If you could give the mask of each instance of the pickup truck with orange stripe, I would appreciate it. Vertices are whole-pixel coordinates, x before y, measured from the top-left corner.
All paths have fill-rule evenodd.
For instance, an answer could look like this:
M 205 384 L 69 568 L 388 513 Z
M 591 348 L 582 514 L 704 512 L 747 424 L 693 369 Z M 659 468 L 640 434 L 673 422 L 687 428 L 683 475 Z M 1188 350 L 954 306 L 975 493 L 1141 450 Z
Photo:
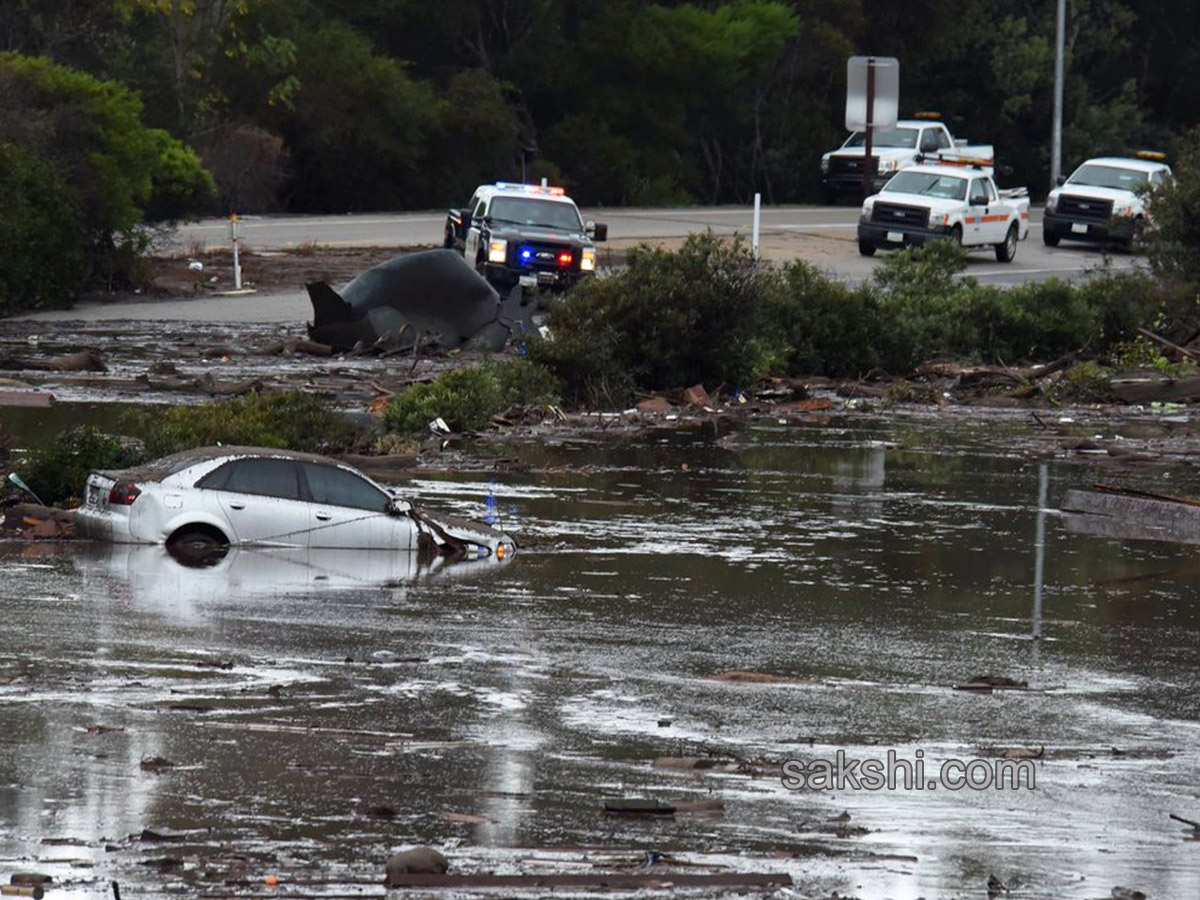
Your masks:
M 974 163 L 956 164 L 945 163 L 910 166 L 894 175 L 880 192 L 864 200 L 857 231 L 859 251 L 864 256 L 871 256 L 879 249 L 918 245 L 934 239 L 950 239 L 969 249 L 993 248 L 998 262 L 1010 262 L 1015 256 L 1018 242 L 1027 238 L 1029 226 L 1029 198 L 1027 188 L 997 190 L 988 168 Z

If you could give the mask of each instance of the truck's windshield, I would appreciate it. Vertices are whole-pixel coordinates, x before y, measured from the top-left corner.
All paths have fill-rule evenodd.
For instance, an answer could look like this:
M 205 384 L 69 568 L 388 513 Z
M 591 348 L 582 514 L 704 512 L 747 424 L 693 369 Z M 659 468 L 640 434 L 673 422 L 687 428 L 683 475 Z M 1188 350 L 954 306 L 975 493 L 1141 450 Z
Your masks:
M 911 172 L 901 171 L 888 181 L 884 189 L 888 192 L 922 195 L 954 200 L 964 200 L 966 196 L 967 179 L 925 172 Z
M 536 226 L 575 231 L 582 231 L 582 222 L 574 205 L 567 202 L 521 197 L 497 197 L 492 200 L 488 214 L 489 218 L 529 226 Z
M 917 148 L 919 128 L 874 129 L 873 146 L 878 147 Z M 865 145 L 865 132 L 854 132 L 843 147 L 861 147 Z
M 1148 181 L 1149 172 L 1094 164 L 1084 164 L 1072 174 L 1067 183 L 1080 186 L 1091 186 L 1133 191 Z

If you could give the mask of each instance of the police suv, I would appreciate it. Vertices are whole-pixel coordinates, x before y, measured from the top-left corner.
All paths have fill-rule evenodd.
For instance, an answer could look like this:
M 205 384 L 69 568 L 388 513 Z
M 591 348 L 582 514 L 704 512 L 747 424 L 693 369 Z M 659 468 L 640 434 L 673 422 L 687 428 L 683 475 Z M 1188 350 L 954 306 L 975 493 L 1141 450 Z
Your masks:
M 607 225 L 583 221 L 575 202 L 567 197 L 563 187 L 497 182 L 479 186 L 466 207 L 448 210 L 443 246 L 462 252 L 464 258 L 499 289 L 506 290 L 515 285 L 563 290 L 596 271 L 596 242 L 607 240 Z
M 1067 178 L 1060 177 L 1058 184 L 1047 197 L 1043 219 L 1043 241 L 1047 246 L 1056 247 L 1063 239 L 1130 246 L 1136 241 L 1146 221 L 1148 192 L 1171 181 L 1172 174 L 1163 154 L 1143 151 L 1134 158 L 1105 157 L 1087 160 Z

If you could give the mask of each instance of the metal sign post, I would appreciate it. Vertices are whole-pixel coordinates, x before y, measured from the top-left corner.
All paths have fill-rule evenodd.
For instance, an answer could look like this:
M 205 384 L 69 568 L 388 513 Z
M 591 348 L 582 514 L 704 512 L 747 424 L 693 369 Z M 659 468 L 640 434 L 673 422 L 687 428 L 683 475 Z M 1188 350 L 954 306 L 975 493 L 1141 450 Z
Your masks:
M 898 118 L 899 66 L 897 59 L 890 57 L 850 57 L 847 67 L 847 92 L 845 122 L 848 131 L 864 131 L 863 188 L 864 196 L 870 194 L 875 169 L 872 158 L 874 128 L 894 128 Z
M 866 116 L 862 192 L 864 199 L 870 195 L 875 166 L 872 159 L 875 97 L 875 58 L 869 57 L 866 76 Z

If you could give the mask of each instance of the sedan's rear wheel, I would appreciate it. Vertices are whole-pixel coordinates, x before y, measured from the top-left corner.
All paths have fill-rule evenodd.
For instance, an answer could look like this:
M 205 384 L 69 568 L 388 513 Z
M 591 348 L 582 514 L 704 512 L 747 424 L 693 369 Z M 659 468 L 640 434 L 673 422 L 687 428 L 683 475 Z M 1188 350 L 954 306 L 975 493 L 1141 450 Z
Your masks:
M 181 564 L 192 567 L 205 567 L 212 566 L 226 555 L 229 549 L 229 539 L 218 529 L 212 526 L 196 525 L 182 527 L 170 536 L 166 543 L 167 551 Z

